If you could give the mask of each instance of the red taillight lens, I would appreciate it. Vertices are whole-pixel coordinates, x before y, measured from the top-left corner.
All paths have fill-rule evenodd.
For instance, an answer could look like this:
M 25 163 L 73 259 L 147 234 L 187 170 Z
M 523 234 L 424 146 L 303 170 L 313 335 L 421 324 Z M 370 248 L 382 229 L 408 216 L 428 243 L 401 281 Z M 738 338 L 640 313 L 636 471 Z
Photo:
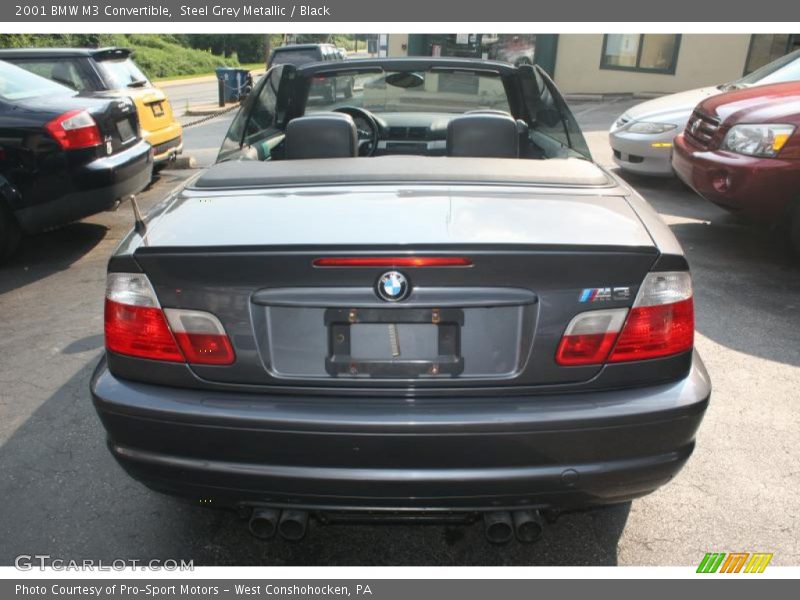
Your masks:
M 74 110 L 63 114 L 47 123 L 44 127 L 63 149 L 68 150 L 99 146 L 102 142 L 102 137 L 95 121 L 88 112 L 80 110 Z
M 589 334 L 563 337 L 560 343 L 557 354 L 557 362 L 562 365 L 571 366 L 590 364 L 599 364 L 605 361 L 617 337 L 617 332 L 606 334 Z
M 207 334 L 175 333 L 177 340 L 186 358 L 187 362 L 195 364 L 220 365 L 228 365 L 234 361 L 234 352 L 226 335 Z
M 232 364 L 236 358 L 227 334 L 218 319 L 208 312 L 176 309 L 164 309 L 169 324 L 188 362 L 193 364 L 222 365 Z
M 556 362 L 563 366 L 598 365 L 608 362 L 620 362 L 642 360 L 664 357 L 691 350 L 693 346 L 694 318 L 691 278 L 688 272 L 650 272 L 643 282 L 633 306 L 630 311 L 624 308 L 583 312 L 574 317 L 565 331 L 556 354 Z
M 235 356 L 231 343 L 220 322 L 214 315 L 201 311 L 177 309 L 161 309 L 156 296 L 146 276 L 142 274 L 110 273 L 108 277 L 105 312 L 106 348 L 115 353 L 154 360 L 210 365 L 226 365 L 234 362 Z
M 135 357 L 174 362 L 185 362 L 184 357 L 179 349 L 160 308 L 125 305 L 106 299 L 105 308 L 105 333 L 106 347 L 113 352 Z
M 471 259 L 464 257 L 327 257 L 315 259 L 312 264 L 316 267 L 374 267 L 387 268 L 410 267 L 463 267 L 472 265 Z
M 605 361 L 614 345 L 618 334 L 627 314 L 627 309 L 615 309 L 590 311 L 579 314 L 570 322 L 561 340 L 556 355 L 556 362 L 561 365 L 570 366 L 600 364 Z
M 640 307 L 631 310 L 624 328 L 609 359 L 610 362 L 617 362 L 648 359 L 671 355 L 690 350 L 693 346 L 694 322 L 693 298 L 670 304 Z

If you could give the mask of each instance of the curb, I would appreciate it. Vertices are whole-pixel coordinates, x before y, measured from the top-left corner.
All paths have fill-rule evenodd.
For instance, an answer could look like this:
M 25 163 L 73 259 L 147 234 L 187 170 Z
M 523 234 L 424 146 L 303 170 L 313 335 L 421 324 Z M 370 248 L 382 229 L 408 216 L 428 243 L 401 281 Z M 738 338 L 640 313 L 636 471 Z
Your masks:
M 179 169 L 196 169 L 198 166 L 197 161 L 194 156 L 188 155 L 183 155 L 177 157 L 168 168 Z
M 156 87 L 175 87 L 183 85 L 192 85 L 201 83 L 216 82 L 217 78 L 215 74 L 211 74 L 209 75 L 199 75 L 196 77 L 176 79 L 172 79 L 154 80 L 153 83 Z M 266 72 L 266 69 L 258 68 L 249 71 L 254 78 Z
M 575 94 L 564 94 L 564 99 L 569 102 L 602 102 L 607 100 L 606 96 L 602 94 L 591 94 L 577 93 Z
M 212 104 L 209 104 L 190 106 L 183 112 L 181 116 L 208 116 L 217 113 L 233 106 L 234 103 L 227 103 L 224 107 L 220 107 L 217 102 Z
M 610 102 L 628 99 L 651 99 L 660 97 L 670 94 L 659 92 L 635 92 L 631 93 L 596 94 L 586 93 L 564 94 L 564 99 L 569 102 Z

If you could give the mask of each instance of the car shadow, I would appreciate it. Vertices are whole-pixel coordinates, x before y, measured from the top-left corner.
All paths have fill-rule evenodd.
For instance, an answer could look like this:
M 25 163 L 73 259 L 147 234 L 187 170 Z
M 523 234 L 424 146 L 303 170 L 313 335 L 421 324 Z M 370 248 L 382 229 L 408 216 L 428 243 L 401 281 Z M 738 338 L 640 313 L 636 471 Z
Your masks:
M 4 264 L 0 268 L 0 294 L 17 289 L 36 281 L 46 278 L 54 273 L 68 269 L 74 263 L 87 254 L 101 242 L 108 232 L 108 227 L 100 224 L 88 222 L 76 222 L 55 230 L 23 237 L 18 251 Z
M 535 544 L 521 544 L 515 541 L 503 546 L 493 546 L 485 540 L 481 522 L 466 526 L 412 525 L 323 525 L 311 520 L 307 537 L 299 542 L 287 542 L 277 538 L 266 542 L 250 536 L 245 522 L 233 512 L 206 508 L 155 493 L 129 478 L 115 462 L 106 448 L 104 431 L 89 400 L 89 381 L 99 353 L 93 353 L 93 359 L 51 396 L 0 446 L 0 497 L 4 498 L 4 517 L 0 526 L 0 565 L 11 565 L 16 554 L 36 552 L 66 559 L 171 559 L 193 561 L 195 565 L 613 565 L 617 563 L 617 546 L 628 517 L 630 504 L 567 514 L 545 528 L 542 540 Z
M 800 347 L 796 341 L 796 333 L 800 329 L 800 260 L 793 255 L 782 233 L 773 228 L 737 217 L 705 200 L 676 179 L 654 179 L 625 174 L 626 180 L 660 213 L 682 245 L 692 270 L 695 292 L 697 332 L 717 343 L 742 353 L 794 366 L 800 366 Z

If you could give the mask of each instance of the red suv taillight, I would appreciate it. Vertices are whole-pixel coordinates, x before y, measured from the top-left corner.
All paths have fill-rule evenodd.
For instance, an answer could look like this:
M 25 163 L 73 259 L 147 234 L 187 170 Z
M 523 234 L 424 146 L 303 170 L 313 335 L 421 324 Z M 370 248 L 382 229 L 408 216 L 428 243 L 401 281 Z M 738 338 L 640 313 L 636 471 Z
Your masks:
M 44 127 L 63 149 L 68 150 L 92 147 L 102 145 L 102 137 L 99 129 L 93 117 L 87 112 L 83 110 L 73 110 L 63 114 L 47 123 Z
M 146 275 L 133 273 L 108 273 L 105 306 L 105 340 L 107 349 L 118 354 L 154 360 L 209 365 L 228 365 L 234 362 L 235 356 L 231 343 L 220 322 L 213 314 L 202 311 L 178 309 L 162 309 Z
M 624 362 L 664 357 L 691 350 L 693 346 L 694 324 L 693 299 L 691 277 L 687 271 L 649 273 L 645 278 L 630 311 L 626 308 L 589 311 L 579 314 L 572 319 L 564 333 L 556 354 L 556 362 L 561 365 L 568 366 L 601 364 L 607 362 Z

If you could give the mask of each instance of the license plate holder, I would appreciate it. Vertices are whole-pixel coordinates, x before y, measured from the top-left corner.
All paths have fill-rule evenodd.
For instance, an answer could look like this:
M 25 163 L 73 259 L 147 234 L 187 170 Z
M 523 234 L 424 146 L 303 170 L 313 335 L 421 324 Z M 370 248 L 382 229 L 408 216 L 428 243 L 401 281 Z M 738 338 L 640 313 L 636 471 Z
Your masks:
M 453 377 L 463 373 L 464 366 L 460 345 L 461 341 L 461 328 L 464 322 L 464 310 L 452 308 L 332 308 L 325 311 L 325 322 L 328 332 L 328 355 L 325 362 L 326 371 L 332 376 L 386 378 L 428 378 Z M 353 325 L 382 324 L 387 325 L 387 344 L 392 344 L 390 329 L 394 325 L 396 336 L 397 328 L 406 325 L 430 325 L 436 328 L 436 356 L 423 358 L 403 355 L 401 350 L 398 355 L 391 358 L 369 358 L 352 356 Z
M 116 122 L 116 126 L 117 132 L 119 137 L 123 144 L 128 143 L 136 137 L 136 134 L 130 119 L 124 119 Z

